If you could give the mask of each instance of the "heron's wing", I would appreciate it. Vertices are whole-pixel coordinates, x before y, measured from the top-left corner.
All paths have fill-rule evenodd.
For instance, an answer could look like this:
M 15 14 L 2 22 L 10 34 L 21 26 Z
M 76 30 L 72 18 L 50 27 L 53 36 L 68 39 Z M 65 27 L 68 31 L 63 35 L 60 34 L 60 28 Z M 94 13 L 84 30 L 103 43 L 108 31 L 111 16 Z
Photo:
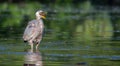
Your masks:
M 36 31 L 37 33 L 36 29 L 37 31 L 35 22 L 29 22 L 24 32 L 23 38 L 24 40 L 28 40 L 34 37 L 36 37 L 37 34 Z

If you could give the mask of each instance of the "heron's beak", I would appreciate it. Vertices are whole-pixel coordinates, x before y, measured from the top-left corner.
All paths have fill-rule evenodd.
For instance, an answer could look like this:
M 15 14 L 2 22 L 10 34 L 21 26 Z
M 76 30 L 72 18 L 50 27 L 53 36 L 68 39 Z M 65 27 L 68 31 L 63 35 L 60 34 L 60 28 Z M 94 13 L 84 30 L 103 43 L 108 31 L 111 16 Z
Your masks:
M 44 19 L 46 19 L 46 17 L 44 16 L 40 16 Z

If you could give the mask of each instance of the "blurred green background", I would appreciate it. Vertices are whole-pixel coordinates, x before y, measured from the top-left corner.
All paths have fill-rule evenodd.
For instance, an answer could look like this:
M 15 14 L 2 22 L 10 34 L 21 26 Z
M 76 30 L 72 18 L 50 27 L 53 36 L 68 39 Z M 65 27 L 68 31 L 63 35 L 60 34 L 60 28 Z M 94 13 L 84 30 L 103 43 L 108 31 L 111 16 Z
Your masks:
M 0 5 L 0 26 L 1 30 L 0 35 L 2 37 L 11 37 L 15 36 L 19 34 L 21 37 L 21 32 L 22 34 L 23 30 L 27 24 L 27 22 L 35 18 L 35 12 L 40 9 L 45 10 L 48 14 L 47 13 L 47 18 L 45 21 L 46 30 L 47 29 L 52 29 L 56 31 L 57 32 L 65 31 L 67 33 L 63 33 L 71 36 L 75 36 L 74 32 L 84 32 L 82 36 L 85 38 L 87 36 L 91 38 L 91 37 L 98 36 L 110 38 L 119 36 L 119 23 L 120 25 L 119 20 L 120 16 L 119 15 L 119 5 L 120 1 L 118 0 L 110 0 L 112 1 L 106 0 L 68 0 L 23 0 L 25 1 L 17 0 L 1 0 Z M 14 34 L 15 32 L 15 35 L 11 35 Z M 69 37 L 68 37 L 66 38 L 71 38 Z M 88 38 L 87 38 L 88 40 L 90 39 Z

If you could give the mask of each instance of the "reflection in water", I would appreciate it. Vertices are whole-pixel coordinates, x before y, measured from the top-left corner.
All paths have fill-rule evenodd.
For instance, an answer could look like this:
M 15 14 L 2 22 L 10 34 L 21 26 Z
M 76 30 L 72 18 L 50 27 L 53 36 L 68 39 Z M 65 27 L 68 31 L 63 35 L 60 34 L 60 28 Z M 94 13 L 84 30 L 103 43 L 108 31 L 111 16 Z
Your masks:
M 42 57 L 40 52 L 38 51 L 40 50 L 37 50 L 34 52 L 31 51 L 31 49 L 29 50 L 28 51 L 26 54 L 24 58 L 25 58 L 24 61 L 24 65 L 22 66 L 43 66 L 42 63 Z
M 76 63 L 76 66 L 87 66 L 87 63 L 86 62 L 82 62 L 80 63 Z

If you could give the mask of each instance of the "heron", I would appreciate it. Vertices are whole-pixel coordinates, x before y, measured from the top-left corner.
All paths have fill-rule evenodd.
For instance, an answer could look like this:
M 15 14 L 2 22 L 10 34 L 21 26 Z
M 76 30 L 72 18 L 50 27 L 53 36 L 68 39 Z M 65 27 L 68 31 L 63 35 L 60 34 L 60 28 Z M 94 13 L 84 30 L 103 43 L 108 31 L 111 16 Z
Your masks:
M 36 49 L 38 49 L 38 47 L 42 39 L 42 38 L 44 27 L 43 19 L 47 18 L 45 17 L 46 13 L 42 10 L 38 10 L 35 14 L 36 15 L 36 19 L 29 21 L 23 35 L 23 38 L 24 42 L 28 42 L 28 43 L 31 47 L 32 51 L 34 46 L 35 45 L 36 45 Z

